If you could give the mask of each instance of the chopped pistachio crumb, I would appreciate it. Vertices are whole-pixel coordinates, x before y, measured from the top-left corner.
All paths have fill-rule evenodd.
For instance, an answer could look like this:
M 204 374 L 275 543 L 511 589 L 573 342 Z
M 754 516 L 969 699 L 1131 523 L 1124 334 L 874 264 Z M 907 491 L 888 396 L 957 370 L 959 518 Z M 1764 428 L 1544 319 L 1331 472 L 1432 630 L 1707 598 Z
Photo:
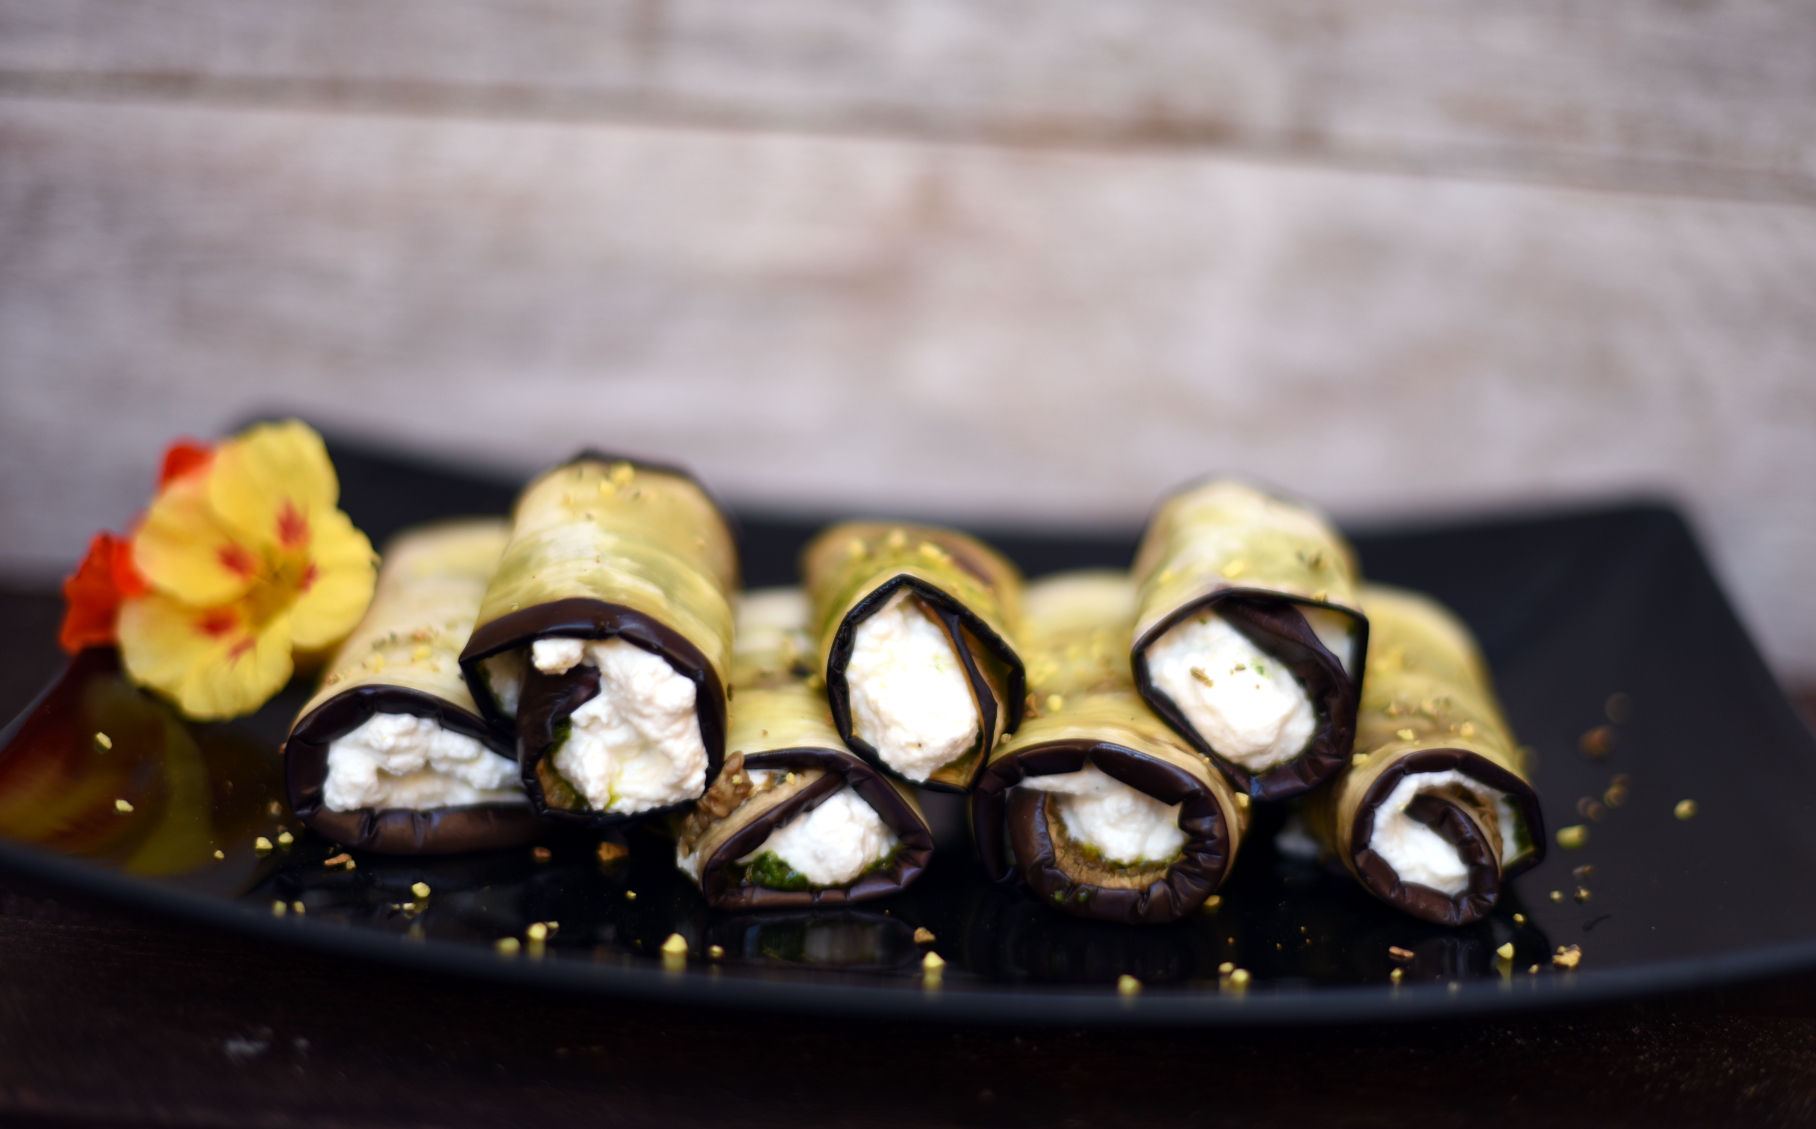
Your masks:
M 1368 762 L 1370 758 L 1370 754 L 1366 753 L 1357 753 L 1352 756 L 1352 766 L 1356 768 L 1364 767 Z
M 1410 728 L 1403 728 L 1396 731 L 1396 737 L 1404 741 L 1410 741 L 1415 739 L 1416 735 L 1415 731 Z
M 545 941 L 549 934 L 547 924 L 540 922 L 534 922 L 527 928 L 526 935 L 530 940 L 538 942 Z
M 1521 925 L 1525 924 L 1526 918 L 1522 913 L 1516 913 L 1512 915 L 1512 919 L 1516 925 Z
M 609 841 L 603 841 L 598 845 L 596 854 L 600 863 L 605 864 L 616 863 L 629 855 L 628 847 L 621 844 Z
M 1590 900 L 1591 894 L 1589 890 L 1581 886 L 1577 886 L 1573 893 L 1574 900 L 1579 903 L 1584 903 Z
M 113 747 L 113 740 L 104 732 L 96 732 L 94 735 L 94 743 L 103 751 L 111 750 Z
M 495 949 L 502 955 L 514 955 L 520 950 L 521 945 L 518 939 L 514 937 L 503 937 L 495 941 Z
M 1556 842 L 1562 848 L 1569 850 L 1579 849 L 1587 843 L 1589 835 L 1589 829 L 1583 825 L 1573 825 L 1558 829 L 1556 836 Z
M 922 945 L 931 944 L 936 941 L 936 935 L 931 931 L 924 927 L 917 927 L 913 934 L 913 941 L 917 944 Z
M 1555 966 L 1567 969 L 1574 969 L 1580 961 L 1582 956 L 1580 946 L 1575 945 L 1566 946 L 1559 946 L 1551 961 Z
M 288 846 L 294 842 L 294 836 L 287 830 L 283 830 L 277 837 L 276 841 L 279 845 Z
M 1046 699 L 1045 705 L 1048 713 L 1056 713 L 1062 710 L 1064 706 L 1064 697 L 1058 694 L 1050 694 Z
M 1117 993 L 1125 997 L 1138 995 L 1142 989 L 1142 982 L 1130 974 L 1121 974 L 1117 982 Z
M 268 853 L 273 850 L 273 844 L 268 838 L 261 836 L 255 838 L 254 845 L 255 851 L 262 855 Z
M 1221 895 L 1213 894 L 1207 898 L 1200 908 L 1205 912 L 1215 912 L 1220 908 L 1222 900 Z
M 1238 987 L 1245 986 L 1251 978 L 1249 971 L 1241 968 L 1236 968 L 1230 974 L 1229 978 L 1232 984 Z
M 722 959 L 725 954 L 724 947 L 716 944 L 708 947 L 707 954 L 710 959 L 717 960 Z
M 633 890 L 627 890 L 625 893 L 625 899 L 633 901 L 637 899 L 637 893 Z
M 271 911 L 274 917 L 283 917 L 287 913 L 288 907 L 286 903 L 281 900 L 277 900 L 272 903 Z
M 123 798 L 117 798 L 114 805 L 116 811 L 123 814 L 133 812 L 134 808 L 132 804 Z
M 302 901 L 298 900 L 291 903 L 291 912 L 297 915 L 304 915 L 306 911 L 306 907 Z
M 1528 975 L 1535 975 L 1539 973 L 1541 966 L 1535 963 L 1530 966 L 1528 970 Z
M 1413 951 L 1399 946 L 1389 945 L 1388 952 L 1392 959 L 1403 962 L 1413 960 L 1416 955 Z
M 431 893 L 431 887 L 425 882 L 418 881 L 412 884 L 411 889 L 412 894 L 419 899 L 429 897 Z
M 1397 985 L 1404 979 L 1404 970 L 1396 967 L 1390 971 L 1390 981 Z
M 1234 971 L 1236 966 L 1232 962 L 1226 961 L 1218 964 L 1218 971 L 1221 976 L 1228 976 Z
M 1674 810 L 1675 817 L 1680 820 L 1689 820 L 1697 814 L 1697 805 L 1695 801 L 1690 799 L 1685 799 L 1676 804 Z
M 924 956 L 922 962 L 923 969 L 929 972 L 935 972 L 943 969 L 946 963 L 937 952 L 929 951 Z
M 1555 903 L 1560 903 L 1565 899 L 1562 891 L 1554 890 L 1549 892 L 1548 898 Z
M 1234 796 L 1237 808 L 1246 810 L 1250 805 L 1250 797 L 1245 793 L 1238 793 Z
M 217 849 L 213 851 L 213 857 L 217 860 L 224 860 L 225 856 L 224 851 Z
M 1509 963 L 1513 960 L 1515 949 L 1511 941 L 1503 944 L 1496 949 L 1497 956 L 1500 961 Z
M 532 855 L 536 862 L 541 863 L 549 861 L 552 856 L 552 852 L 548 847 L 538 846 L 532 849 Z

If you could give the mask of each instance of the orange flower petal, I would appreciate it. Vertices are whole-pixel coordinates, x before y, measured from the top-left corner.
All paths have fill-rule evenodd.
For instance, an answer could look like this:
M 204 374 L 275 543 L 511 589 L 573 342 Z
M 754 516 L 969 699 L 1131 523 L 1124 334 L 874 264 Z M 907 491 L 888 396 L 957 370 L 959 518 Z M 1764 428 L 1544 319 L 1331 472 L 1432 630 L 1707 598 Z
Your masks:
M 108 532 L 100 532 L 92 539 L 87 552 L 74 573 L 65 579 L 62 588 L 66 603 L 66 612 L 59 634 L 59 643 L 66 652 L 73 655 L 88 647 L 113 645 L 116 637 L 116 621 L 122 596 L 117 577 L 117 559 L 129 545 Z
M 187 716 L 200 719 L 228 718 L 253 712 L 285 685 L 293 672 L 289 618 L 281 614 L 256 631 L 244 607 L 235 603 L 207 608 L 187 605 L 157 593 L 123 603 L 119 617 L 119 642 L 122 659 L 132 679 L 172 699 Z
M 159 477 L 159 491 L 163 490 L 174 480 L 197 470 L 206 468 L 213 458 L 213 450 L 210 445 L 191 439 L 180 439 L 170 444 L 165 453 Z

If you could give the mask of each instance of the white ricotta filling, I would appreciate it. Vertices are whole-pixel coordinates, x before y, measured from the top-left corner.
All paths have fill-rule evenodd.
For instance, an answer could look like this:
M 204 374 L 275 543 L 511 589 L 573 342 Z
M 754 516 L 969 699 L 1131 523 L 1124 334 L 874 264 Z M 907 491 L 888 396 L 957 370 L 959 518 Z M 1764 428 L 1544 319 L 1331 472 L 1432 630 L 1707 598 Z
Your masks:
M 569 715 L 570 734 L 553 755 L 553 767 L 586 798 L 595 811 L 634 813 L 697 798 L 704 791 L 707 756 L 697 719 L 695 683 L 675 671 L 664 658 L 619 638 L 605 640 L 581 640 L 585 664 L 596 667 L 600 676 L 600 692 Z
M 485 681 L 490 690 L 498 710 L 506 717 L 515 717 L 518 712 L 524 675 L 524 657 L 521 651 L 507 651 L 481 660 L 481 667 L 485 674 Z
M 406 714 L 381 713 L 329 744 L 328 771 L 323 787 L 324 803 L 330 811 L 344 812 L 369 808 L 425 810 L 460 805 L 526 803 L 516 762 L 493 751 L 473 737 L 444 729 L 437 720 Z
M 1188 837 L 1178 824 L 1182 804 L 1167 805 L 1088 764 L 1080 771 L 1024 778 L 1021 787 L 1061 795 L 1057 805 L 1068 835 L 1074 840 L 1090 846 L 1112 861 L 1123 863 L 1166 862 L 1179 855 Z
M 981 717 L 961 660 L 946 629 L 905 589 L 858 625 L 846 671 L 854 734 L 876 749 L 884 763 L 910 781 L 921 782 L 974 747 L 981 733 Z
M 587 640 L 564 637 L 551 637 L 534 640 L 531 650 L 531 662 L 541 673 L 557 675 L 563 674 L 582 662 L 585 656 Z
M 1317 719 L 1310 697 L 1286 665 L 1260 649 L 1219 615 L 1207 611 L 1174 625 L 1147 650 L 1147 662 L 1154 684 L 1177 705 L 1189 723 L 1218 754 L 1252 771 L 1263 771 L 1300 755 L 1316 731 Z
M 888 855 L 900 841 L 875 810 L 848 785 L 810 811 L 798 814 L 773 831 L 758 848 L 738 861 L 747 864 L 769 851 L 816 886 L 827 887 L 844 885 L 858 878 L 867 867 Z
M 1435 830 L 1406 815 L 1406 807 L 1422 792 L 1453 784 L 1461 785 L 1480 797 L 1493 800 L 1501 823 L 1502 858 L 1511 858 L 1516 850 L 1516 814 L 1505 793 L 1487 787 L 1456 769 L 1438 772 L 1409 774 L 1403 778 L 1376 811 L 1369 847 L 1392 867 L 1402 882 L 1425 886 L 1451 896 L 1463 892 L 1468 886 L 1468 866 L 1461 858 L 1457 847 L 1444 840 Z

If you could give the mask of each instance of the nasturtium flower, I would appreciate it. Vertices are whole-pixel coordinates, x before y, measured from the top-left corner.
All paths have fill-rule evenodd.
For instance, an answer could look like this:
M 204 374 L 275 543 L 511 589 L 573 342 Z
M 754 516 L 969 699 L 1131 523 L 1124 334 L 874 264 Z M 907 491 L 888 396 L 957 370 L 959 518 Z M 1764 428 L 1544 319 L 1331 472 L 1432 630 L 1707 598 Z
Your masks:
M 184 713 L 197 718 L 225 718 L 251 712 L 283 687 L 294 671 L 293 652 L 323 649 L 351 632 L 370 602 L 376 576 L 371 545 L 338 508 L 338 482 L 321 438 L 300 422 L 258 425 L 210 450 L 192 443 L 177 444 L 166 457 L 160 490 L 130 541 L 129 568 L 138 590 L 118 586 L 117 641 L 128 676 L 172 699 Z M 101 600 L 80 605 L 72 594 L 64 644 L 70 645 L 72 621 L 91 627 L 84 637 L 92 640 Z M 96 558 L 94 551 L 65 588 L 78 585 Z

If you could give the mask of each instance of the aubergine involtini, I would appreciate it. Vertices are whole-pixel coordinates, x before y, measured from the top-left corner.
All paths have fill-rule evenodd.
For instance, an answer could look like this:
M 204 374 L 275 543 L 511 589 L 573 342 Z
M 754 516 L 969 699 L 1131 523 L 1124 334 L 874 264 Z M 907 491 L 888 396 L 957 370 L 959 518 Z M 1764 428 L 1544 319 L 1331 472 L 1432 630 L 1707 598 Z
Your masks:
M 728 755 L 723 772 L 681 825 L 677 846 L 677 867 L 698 883 L 712 907 L 731 910 L 847 904 L 899 892 L 918 878 L 933 855 L 933 835 L 912 791 L 846 750 L 831 722 L 825 698 L 809 681 L 813 672 L 805 595 L 799 589 L 770 589 L 748 594 L 741 604 L 733 662 Z
M 319 691 L 303 708 L 285 744 L 285 777 L 290 806 L 307 826 L 338 842 L 365 850 L 409 854 L 446 853 L 523 844 L 546 830 L 523 791 L 511 734 L 482 720 L 457 663 L 510 530 L 500 518 L 441 522 L 400 534 L 386 548 L 373 599 L 363 620 L 334 655 Z
M 1015 566 L 980 541 L 948 528 L 854 521 L 834 526 L 819 534 L 803 553 L 803 572 L 821 672 L 839 737 L 865 760 L 906 781 L 940 791 L 969 791 L 991 747 L 1019 724 L 1024 705 L 1024 671 L 1012 640 L 1018 623 L 1022 578 Z
M 993 751 L 969 805 L 974 837 L 986 871 L 999 884 L 1023 884 L 1042 900 L 1077 916 L 1129 923 L 1162 923 L 1177 919 L 1202 904 L 1227 876 L 1247 826 L 1249 803 L 1211 762 L 1171 730 L 1135 693 L 1126 643 L 1135 610 L 1135 587 L 1123 573 L 1093 571 L 1056 575 L 1028 587 L 1023 632 L 1033 702 L 1025 724 Z
M 1376 896 L 1417 917 L 1444 925 L 1466 925 L 1492 913 L 1507 879 L 1538 864 L 1546 853 L 1543 820 L 1537 796 L 1527 778 L 1528 767 L 1495 699 L 1487 667 L 1467 628 L 1441 605 L 1422 595 L 1378 585 L 1363 585 L 1359 597 L 1372 627 L 1354 757 L 1332 782 L 1306 799 L 1305 816 L 1308 832 Z
M 726 692 L 739 572 L 735 539 L 724 513 L 702 487 L 684 472 L 588 453 L 540 476 L 526 487 L 514 507 L 510 540 L 488 589 L 461 662 L 474 696 L 490 720 L 515 727 L 524 789 L 540 812 L 598 827 L 676 809 L 698 799 L 719 769 L 724 750 Z
M 1163 501 L 1147 527 L 1132 570 L 1139 590 L 1131 644 L 1133 673 L 1139 692 L 1174 729 L 1216 760 L 1238 787 L 1256 800 L 1279 800 L 1308 791 L 1341 769 L 1353 743 L 1368 624 L 1353 595 L 1358 573 L 1352 549 L 1321 515 L 1233 480 L 1217 478 L 1188 488 Z

